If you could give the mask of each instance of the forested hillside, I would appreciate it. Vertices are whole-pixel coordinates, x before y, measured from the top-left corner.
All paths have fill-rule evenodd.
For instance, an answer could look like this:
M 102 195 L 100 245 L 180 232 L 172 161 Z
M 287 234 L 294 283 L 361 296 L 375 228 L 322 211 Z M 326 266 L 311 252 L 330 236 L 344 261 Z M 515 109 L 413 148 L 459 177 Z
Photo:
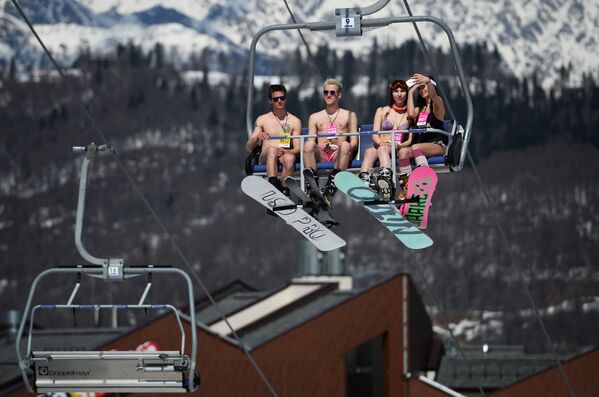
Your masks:
M 71 146 L 103 141 L 78 106 L 80 98 L 109 142 L 116 148 L 119 160 L 162 221 L 197 273 L 211 290 L 236 277 L 261 288 L 274 288 L 298 271 L 298 235 L 275 218 L 269 217 L 238 189 L 243 173 L 245 133 L 246 74 L 241 73 L 215 83 L 209 65 L 200 58 L 190 60 L 183 70 L 174 70 L 160 45 L 148 54 L 131 45 L 118 47 L 113 56 L 99 58 L 84 53 L 68 71 L 69 86 L 55 74 L 6 70 L 0 83 L 0 265 L 0 310 L 21 308 L 33 276 L 49 266 L 82 264 L 74 246 L 73 233 L 81 156 L 71 153 Z M 582 87 L 557 86 L 543 91 L 536 75 L 522 81 L 507 74 L 498 55 L 478 46 L 463 48 L 464 67 L 471 80 L 475 114 L 474 132 L 470 148 L 497 213 L 485 205 L 480 188 L 469 166 L 461 174 L 441 175 L 428 230 L 435 243 L 432 248 L 419 252 L 408 252 L 362 211 L 339 196 L 337 203 L 338 233 L 348 241 L 347 270 L 384 277 L 398 271 L 411 271 L 433 317 L 435 303 L 426 298 L 426 284 L 453 322 L 479 315 L 483 325 L 474 337 L 544 348 L 514 265 L 496 228 L 497 221 L 505 228 L 513 255 L 523 272 L 539 307 L 559 306 L 547 314 L 551 332 L 564 352 L 599 344 L 593 328 L 598 316 L 599 279 L 597 213 L 599 190 L 593 163 L 598 156 L 599 86 L 587 76 Z M 341 56 L 323 46 L 316 55 L 318 67 L 297 52 L 271 67 L 290 87 L 288 108 L 306 123 L 309 114 L 321 108 L 321 76 L 338 75 L 345 84 L 344 106 L 356 110 L 360 123 L 371 123 L 375 108 L 386 102 L 386 82 L 421 70 L 416 43 L 408 43 L 398 49 L 374 48 L 360 60 L 348 52 Z M 90 174 L 84 240 L 89 251 L 98 256 L 124 257 L 129 264 L 166 264 L 183 267 L 182 262 L 114 158 L 107 154 L 96 159 Z M 459 119 L 465 111 L 446 54 L 434 52 L 435 70 Z M 47 286 L 48 299 L 61 299 L 69 288 L 62 284 Z M 258 89 L 255 114 L 268 109 L 265 89 Z M 115 288 L 94 291 L 103 300 L 113 299 Z M 192 68 L 203 72 L 198 80 L 186 78 Z M 565 321 L 577 323 L 576 330 L 559 326 Z M 178 297 L 179 290 L 166 288 L 164 293 Z

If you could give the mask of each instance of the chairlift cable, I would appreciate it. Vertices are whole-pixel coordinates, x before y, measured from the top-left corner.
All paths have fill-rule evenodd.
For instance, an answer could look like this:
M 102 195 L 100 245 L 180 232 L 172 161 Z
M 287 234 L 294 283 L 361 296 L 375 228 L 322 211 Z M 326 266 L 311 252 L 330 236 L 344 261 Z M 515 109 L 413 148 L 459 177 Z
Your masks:
M 425 277 L 420 268 L 421 267 L 415 266 L 416 270 L 421 278 L 429 297 L 438 311 L 454 345 L 463 359 L 466 359 L 465 353 L 459 344 L 449 325 L 449 322 L 444 311 L 438 303 L 429 287 Z M 424 56 L 428 63 L 433 75 L 440 77 L 438 76 L 429 51 L 418 27 L 416 22 L 412 22 L 416 33 L 419 39 L 420 45 L 423 52 Z M 437 88 L 442 96 L 447 98 L 444 102 L 452 120 L 457 120 L 450 103 L 449 98 L 444 95 L 443 89 L 440 81 L 436 88 Z M 483 397 L 487 396 L 486 395 L 478 376 L 472 376 L 480 393 Z M 403 0 L 404 4 L 409 16 L 412 18 L 413 14 L 407 0 Z
M 466 359 L 465 353 L 458 342 L 450 326 L 450 324 L 444 310 L 440 305 L 431 290 L 425 276 L 422 271 L 421 267 L 413 264 L 415 262 L 411 261 L 409 266 L 413 269 L 416 269 L 416 272 L 421 279 L 422 280 L 422 284 L 432 303 L 438 312 L 446 329 L 448 330 L 450 338 L 452 342 L 457 349 L 463 359 Z M 475 374 L 471 374 L 482 397 L 487 397 L 482 387 L 479 377 Z M 407 250 L 411 253 L 413 253 L 413 250 Z
M 495 223 L 509 256 L 511 262 L 522 282 L 525 293 L 533 310 L 534 315 L 540 326 L 550 348 L 571 396 L 576 397 L 570 381 L 561 362 L 558 357 L 551 339 L 542 319 L 539 314 L 538 309 L 527 285 L 523 274 L 515 259 L 505 232 L 502 226 L 498 221 L 497 212 L 490 199 L 487 191 L 478 172 L 476 164 L 468 149 L 467 156 L 473 168 L 476 177 L 488 208 L 493 211 Z M 413 22 L 414 28 L 418 36 L 424 56 L 427 60 L 434 75 L 436 75 L 435 68 L 429 51 L 415 22 Z M 446 106 L 452 119 L 456 119 L 452 108 L 448 100 Z M 403 0 L 404 4 L 409 15 L 413 16 L 407 0 Z M 438 88 L 443 96 L 441 85 L 439 83 Z
M 535 317 L 539 323 L 546 340 L 549 345 L 555 360 L 559 368 L 565 383 L 570 392 L 571 396 L 576 397 L 570 381 L 561 362 L 558 357 L 551 339 L 542 319 L 539 314 L 538 309 L 527 285 L 523 274 L 515 259 L 505 232 L 501 224 L 499 223 L 496 209 L 492 204 L 487 191 L 478 172 L 476 164 L 468 149 L 467 156 L 473 168 L 474 173 L 476 177 L 488 208 L 490 208 L 495 216 L 494 217 L 495 224 L 500 234 L 501 238 L 510 257 L 511 262 L 522 282 L 524 290 L 533 311 Z M 436 71 L 429 51 L 415 22 L 412 23 L 418 36 L 424 56 L 427 60 L 434 75 L 436 75 Z M 446 101 L 446 106 L 451 117 L 455 120 L 456 118 L 449 101 Z M 404 4 L 409 15 L 413 16 L 407 0 L 403 0 Z M 439 83 L 438 88 L 443 96 L 441 85 Z
M 426 283 L 426 279 L 419 268 L 415 266 L 419 275 L 423 281 L 424 286 L 432 301 L 434 305 L 439 312 L 449 332 L 450 337 L 460 353 L 465 359 L 465 354 L 457 342 L 457 340 L 449 327 L 449 324 L 444 312 L 437 302 L 432 292 Z M 427 56 L 428 55 L 428 51 L 425 46 L 419 31 L 415 23 L 414 24 L 415 28 L 423 46 L 423 50 L 425 53 L 425 57 L 430 60 Z M 487 397 L 486 396 L 483 389 L 481 384 L 475 376 L 478 389 L 483 397 Z M 452 111 L 450 106 L 447 106 L 452 118 L 455 120 L 455 116 Z M 410 11 L 409 6 L 406 1 L 406 7 L 411 16 L 413 16 Z M 289 7 L 287 7 L 289 12 L 292 16 L 293 21 L 295 22 L 295 18 L 293 16 Z M 439 84 L 439 89 L 442 95 L 443 95 L 442 89 Z M 283 1 L 287 4 L 286 0 Z M 431 66 L 432 68 L 432 61 Z
M 487 208 L 491 210 L 493 221 L 499 233 L 508 255 L 512 266 L 518 275 L 522 283 L 522 287 L 528 300 L 534 316 L 541 328 L 547 343 L 552 353 L 554 359 L 559 369 L 565 383 L 572 397 L 576 397 L 576 395 L 569 378 L 558 356 L 551 338 L 539 313 L 538 308 L 527 285 L 526 280 L 518 261 L 516 261 L 513 251 L 510 248 L 511 245 L 509 241 L 502 225 L 499 221 L 499 215 L 496 207 L 491 201 L 487 190 L 478 171 L 477 164 L 468 149 L 467 155 L 477 180 Z
M 414 28 L 419 40 L 421 48 L 424 54 L 425 59 L 428 61 L 431 71 L 433 75 L 440 79 L 440 75 L 436 74 L 436 69 L 432 61 L 432 58 L 424 40 L 418 27 L 416 22 L 412 22 Z M 450 98 L 444 94 L 442 86 L 439 80 L 439 83 L 436 87 L 439 91 L 441 95 L 447 99 L 444 103 L 452 120 L 457 120 L 452 108 L 449 100 Z M 404 4 L 409 16 L 413 16 L 412 12 L 407 0 L 403 0 Z
M 172 237 L 172 236 L 157 214 L 154 209 L 129 173 L 116 151 L 111 150 L 113 157 L 129 182 L 157 223 L 162 231 L 190 272 L 219 315 L 226 324 L 237 342 L 244 352 L 246 356 L 261 378 L 273 396 L 278 396 L 268 379 L 247 348 L 243 343 L 216 302 L 213 297 L 199 277 L 194 271 L 188 260 Z M 75 90 L 67 78 L 62 68 L 54 58 L 47 48 L 21 7 L 18 0 L 11 0 L 35 37 L 71 92 L 74 94 Z M 90 112 L 77 95 L 73 95 L 82 110 L 84 115 L 104 144 L 108 144 L 108 140 L 96 123 Z
M 313 61 L 312 64 L 316 69 L 320 75 L 321 79 L 324 79 L 325 77 L 318 65 L 316 61 L 304 36 L 300 29 L 297 29 L 298 32 L 306 48 L 308 57 Z M 284 0 L 285 5 L 291 18 L 293 22 L 293 23 L 298 24 L 297 23 L 296 19 L 289 6 L 287 0 Z

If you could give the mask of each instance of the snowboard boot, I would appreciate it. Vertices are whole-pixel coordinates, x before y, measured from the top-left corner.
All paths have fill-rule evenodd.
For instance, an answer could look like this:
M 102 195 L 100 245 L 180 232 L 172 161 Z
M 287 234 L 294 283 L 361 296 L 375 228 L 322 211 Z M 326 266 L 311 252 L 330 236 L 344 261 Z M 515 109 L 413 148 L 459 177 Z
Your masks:
M 283 186 L 281 182 L 278 177 L 269 177 L 268 179 L 269 183 L 270 183 L 277 188 L 280 192 L 284 194 L 285 196 L 290 197 L 290 192 L 288 187 Z
M 331 179 L 323 188 L 321 191 L 322 195 L 325 200 L 326 203 L 329 208 L 332 206 L 333 197 L 337 191 L 337 189 L 333 181 Z
M 287 196 L 289 196 L 289 189 L 285 187 L 283 187 L 278 177 L 268 177 L 268 182 L 272 184 L 275 188 Z M 269 209 L 266 209 L 266 214 L 276 217 L 278 216 L 275 212 Z
M 380 197 L 386 200 L 391 200 L 394 195 L 394 187 L 392 179 L 393 174 L 391 168 L 385 167 L 380 170 L 379 175 L 377 179 L 377 183 Z
M 403 201 L 407 199 L 407 188 L 409 175 L 403 174 L 399 176 L 399 187 L 398 192 L 395 197 L 396 202 L 397 201 Z
M 274 176 L 270 177 L 268 177 L 268 182 L 272 184 L 274 186 L 279 190 L 281 190 L 282 186 L 281 182 L 278 177 Z
M 376 178 L 373 174 L 371 170 L 367 172 L 360 172 L 358 176 L 361 179 L 365 186 L 375 191 L 377 191 Z
M 310 185 L 306 179 L 305 184 L 305 191 L 310 197 L 310 192 L 312 192 L 312 189 Z M 310 169 L 310 170 L 315 181 L 317 186 L 319 185 L 319 178 L 317 174 L 317 173 Z
M 337 190 L 337 189 L 334 182 L 334 178 L 337 173 L 341 171 L 340 170 L 334 169 L 328 177 L 328 178 L 327 182 L 325 186 L 321 191 L 322 194 L 329 208 L 333 205 L 332 204 L 333 198 Z

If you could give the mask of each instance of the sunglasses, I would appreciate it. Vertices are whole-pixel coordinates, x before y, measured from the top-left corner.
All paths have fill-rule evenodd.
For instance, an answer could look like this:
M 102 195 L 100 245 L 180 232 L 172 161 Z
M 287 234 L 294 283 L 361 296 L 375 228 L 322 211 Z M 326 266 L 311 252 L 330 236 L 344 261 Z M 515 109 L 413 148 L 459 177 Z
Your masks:
M 272 97 L 272 101 L 275 102 L 280 101 L 282 102 L 286 100 L 286 96 L 279 96 L 275 97 Z
M 330 95 L 335 96 L 337 92 L 338 91 L 332 90 L 323 90 L 323 93 L 325 96 Z

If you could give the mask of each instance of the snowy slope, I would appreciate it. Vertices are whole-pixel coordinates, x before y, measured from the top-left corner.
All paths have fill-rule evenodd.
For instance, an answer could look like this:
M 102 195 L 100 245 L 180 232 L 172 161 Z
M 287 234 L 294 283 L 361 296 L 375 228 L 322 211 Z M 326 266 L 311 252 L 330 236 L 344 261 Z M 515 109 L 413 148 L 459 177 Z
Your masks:
M 73 58 L 81 48 L 88 47 L 94 51 L 110 52 L 115 43 L 132 41 L 150 49 L 157 42 L 176 47 L 178 53 L 184 56 L 207 47 L 227 52 L 245 51 L 249 46 L 253 34 L 265 25 L 291 22 L 283 1 L 276 0 L 50 0 L 50 6 L 30 0 L 22 2 L 50 48 L 67 62 Z M 599 1 L 563 0 L 528 1 L 510 0 L 420 0 L 411 4 L 414 15 L 431 15 L 444 20 L 452 29 L 459 43 L 485 42 L 489 48 L 496 47 L 515 75 L 526 76 L 538 69 L 547 85 L 557 79 L 559 67 L 573 65 L 573 76 L 580 76 L 583 72 L 599 74 L 599 56 L 598 45 Z M 367 51 L 371 39 L 376 36 L 382 45 L 396 45 L 409 38 L 415 38 L 412 25 L 395 26 L 366 33 L 365 38 L 349 39 L 337 39 L 332 34 L 305 32 L 309 42 L 314 48 L 325 40 L 336 50 L 350 48 L 356 52 Z M 31 56 L 38 48 L 16 13 L 10 1 L 2 0 L 0 4 L 0 35 L 17 35 L 19 30 L 27 39 L 10 37 L 0 43 L 0 58 Z M 335 8 L 357 5 L 364 6 L 372 4 L 374 0 L 346 2 L 339 0 L 288 1 L 299 22 L 332 20 Z M 296 31 L 270 33 L 259 42 L 258 50 L 276 54 L 297 48 L 301 43 Z M 447 48 L 447 38 L 432 24 L 420 23 L 426 41 Z M 402 1 L 391 1 L 384 10 L 365 18 L 407 15 Z M 7 34 L 7 26 L 12 28 Z

